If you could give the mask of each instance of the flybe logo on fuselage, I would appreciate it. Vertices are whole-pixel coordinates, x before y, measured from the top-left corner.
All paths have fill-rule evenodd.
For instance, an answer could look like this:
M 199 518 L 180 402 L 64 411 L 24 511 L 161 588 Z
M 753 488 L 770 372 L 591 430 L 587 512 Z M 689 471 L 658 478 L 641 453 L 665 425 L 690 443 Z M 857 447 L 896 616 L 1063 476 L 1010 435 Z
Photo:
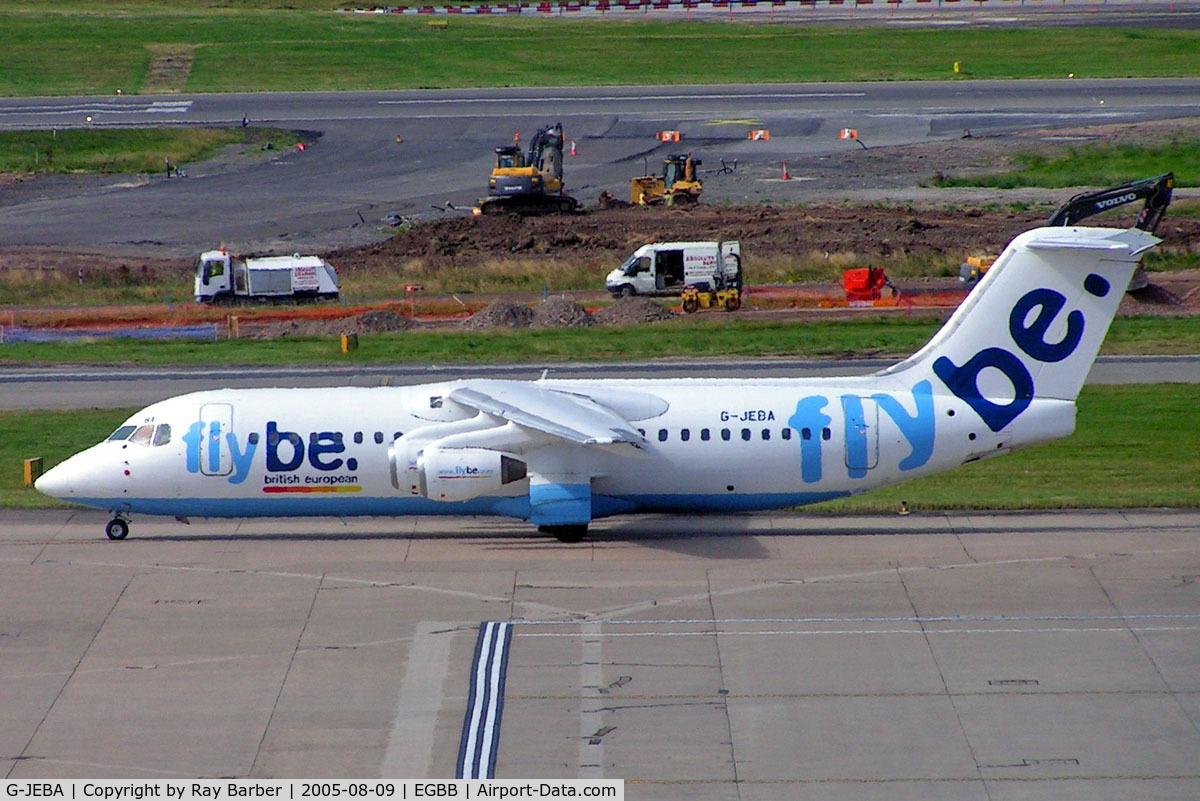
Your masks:
M 227 477 L 230 483 L 240 484 L 249 476 L 260 442 L 258 432 L 250 433 L 243 442 L 235 432 L 223 430 L 223 422 L 214 420 L 193 422 L 181 439 L 185 442 L 186 468 L 188 472 Z M 267 473 L 292 473 L 306 464 L 315 470 L 325 472 L 341 470 L 356 471 L 358 464 L 354 457 L 344 458 L 340 456 L 346 449 L 341 432 L 314 432 L 309 434 L 307 444 L 300 433 L 279 429 L 276 421 L 266 423 L 265 468 Z

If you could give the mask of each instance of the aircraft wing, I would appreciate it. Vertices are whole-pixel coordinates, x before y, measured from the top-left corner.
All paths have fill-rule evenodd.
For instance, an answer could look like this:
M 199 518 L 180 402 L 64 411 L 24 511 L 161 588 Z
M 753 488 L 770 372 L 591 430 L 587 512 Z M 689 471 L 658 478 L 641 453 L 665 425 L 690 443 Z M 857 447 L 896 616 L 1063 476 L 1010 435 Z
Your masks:
M 525 428 L 583 446 L 620 446 L 640 450 L 645 438 L 622 416 L 608 406 L 583 393 L 543 387 L 525 382 L 479 380 L 467 382 L 451 391 L 448 395 L 453 402 L 508 421 Z

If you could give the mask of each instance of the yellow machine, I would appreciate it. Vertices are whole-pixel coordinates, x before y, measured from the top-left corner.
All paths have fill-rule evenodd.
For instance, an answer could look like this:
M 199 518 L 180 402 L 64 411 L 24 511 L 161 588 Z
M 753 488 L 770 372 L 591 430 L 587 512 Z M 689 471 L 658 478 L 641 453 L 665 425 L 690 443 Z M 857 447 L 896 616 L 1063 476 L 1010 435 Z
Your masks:
M 960 265 L 959 279 L 961 283 L 967 284 L 976 282 L 983 277 L 983 276 L 997 259 L 997 255 L 977 255 L 967 257 L 965 262 Z
M 631 183 L 631 203 L 637 205 L 688 205 L 696 203 L 702 191 L 703 185 L 699 178 L 697 168 L 703 163 L 689 154 L 671 154 L 664 159 L 663 175 L 648 175 L 632 178 Z
M 564 135 L 561 123 L 541 128 L 532 138 L 527 153 L 523 154 L 518 144 L 495 148 L 496 162 L 489 179 L 488 197 L 480 201 L 476 209 L 479 214 L 511 212 L 520 214 L 571 213 L 580 205 L 577 200 L 565 193 L 563 175 L 563 151 Z
M 693 313 L 701 309 L 722 308 L 726 311 L 731 312 L 738 310 L 741 306 L 741 291 L 736 287 L 730 287 L 713 290 L 706 285 L 699 287 L 690 285 L 684 289 L 681 296 L 682 308 L 685 313 Z

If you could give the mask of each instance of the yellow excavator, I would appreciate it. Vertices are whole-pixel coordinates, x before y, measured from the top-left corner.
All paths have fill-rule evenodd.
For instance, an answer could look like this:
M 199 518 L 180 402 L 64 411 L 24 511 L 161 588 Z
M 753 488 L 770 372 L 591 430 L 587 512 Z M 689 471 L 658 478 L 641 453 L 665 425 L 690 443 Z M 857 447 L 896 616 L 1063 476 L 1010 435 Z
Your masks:
M 662 175 L 645 175 L 631 179 L 631 203 L 635 205 L 691 205 L 696 203 L 702 191 L 703 185 L 698 174 L 698 168 L 702 162 L 689 154 L 669 154 L 664 160 L 664 167 Z
M 526 153 L 522 153 L 516 138 L 512 145 L 495 148 L 496 162 L 489 179 L 488 196 L 475 207 L 476 214 L 512 213 L 527 215 L 574 212 L 580 203 L 565 192 L 563 177 L 564 134 L 562 123 L 542 127 L 531 139 Z

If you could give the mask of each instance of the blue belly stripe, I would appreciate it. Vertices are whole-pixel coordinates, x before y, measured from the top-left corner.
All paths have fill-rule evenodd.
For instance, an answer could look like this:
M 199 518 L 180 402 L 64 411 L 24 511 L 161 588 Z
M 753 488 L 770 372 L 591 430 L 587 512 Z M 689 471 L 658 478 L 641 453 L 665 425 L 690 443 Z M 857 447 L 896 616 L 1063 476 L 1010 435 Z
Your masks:
M 529 496 L 501 497 L 483 497 L 461 502 L 443 502 L 414 497 L 365 497 L 360 494 L 339 495 L 238 498 L 76 498 L 73 503 L 106 510 L 168 516 L 199 517 L 412 516 L 427 515 L 492 515 L 522 519 L 530 519 Z M 631 513 L 720 513 L 777 509 L 806 505 L 849 495 L 843 491 L 746 494 L 685 494 L 593 495 L 592 500 L 592 519 Z

